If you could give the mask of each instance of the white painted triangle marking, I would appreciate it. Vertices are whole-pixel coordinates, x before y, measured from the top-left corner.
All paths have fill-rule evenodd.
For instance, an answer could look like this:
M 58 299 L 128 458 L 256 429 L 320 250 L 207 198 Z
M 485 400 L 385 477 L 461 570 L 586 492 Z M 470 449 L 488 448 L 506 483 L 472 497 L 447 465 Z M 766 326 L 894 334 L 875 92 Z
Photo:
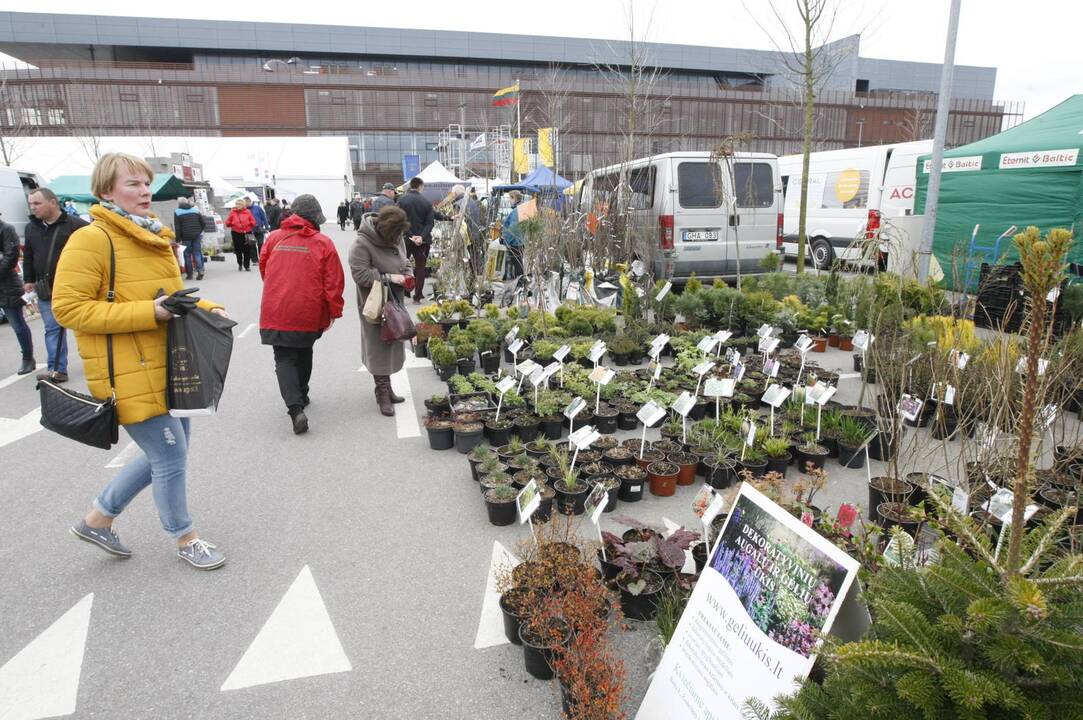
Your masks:
M 390 376 L 392 388 L 395 393 L 404 398 L 404 403 L 400 404 L 395 413 L 397 438 L 420 437 L 420 429 L 414 404 L 407 370 L 405 368 Z
M 251 323 L 238 335 L 238 339 L 242 339 L 246 337 L 255 327 L 256 329 L 256 323 Z
M 28 373 L 23 375 L 13 374 L 0 380 L 0 390 L 24 378 L 31 377 L 34 373 Z M 36 366 L 36 370 L 42 370 L 46 368 L 46 363 L 38 363 Z
M 494 541 L 489 572 L 482 606 L 481 615 L 474 645 L 475 649 L 480 649 L 509 643 L 504 633 L 502 612 L 499 606 L 500 595 L 497 591 L 497 575 L 502 567 L 514 567 L 519 564 L 519 560 L 513 555 L 498 541 Z
M 81 671 L 93 600 L 92 592 L 84 597 L 29 644 L 0 668 L 0 720 L 34 720 L 69 715 L 75 713 Z
M 142 451 L 134 441 L 130 441 L 119 453 L 106 464 L 105 468 L 119 468 L 123 467 L 136 457 Z
M 695 562 L 690 550 L 685 549 L 685 562 L 681 570 L 682 573 L 695 574 Z M 668 537 L 681 527 L 680 525 L 663 516 L 662 521 L 666 528 L 666 537 Z
M 352 666 L 343 649 L 310 570 L 306 564 L 301 571 L 222 686 L 221 691 L 238 689 L 298 678 L 352 671 Z
M 18 419 L 0 418 L 0 448 L 41 431 L 43 428 L 40 423 L 41 414 L 38 406 Z M 0 715 L 0 720 L 5 720 Z

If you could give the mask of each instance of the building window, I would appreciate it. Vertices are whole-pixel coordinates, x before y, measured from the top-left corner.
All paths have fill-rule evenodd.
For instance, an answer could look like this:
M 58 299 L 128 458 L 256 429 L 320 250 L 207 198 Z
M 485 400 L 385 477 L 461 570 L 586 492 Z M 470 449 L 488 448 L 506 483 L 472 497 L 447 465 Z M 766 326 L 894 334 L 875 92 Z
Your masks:
M 427 107 L 438 107 L 438 95 L 434 93 L 426 93 L 424 100 L 424 105 Z
M 331 104 L 336 105 L 342 105 L 342 106 L 346 105 L 346 100 L 345 96 L 339 95 L 335 95 L 331 97 Z
M 23 121 L 26 125 L 37 126 L 42 125 L 42 114 L 40 110 L 35 108 L 22 108 L 22 115 Z
M 133 92 L 119 92 L 119 100 L 122 102 L 138 102 L 138 94 Z
M 52 108 L 47 110 L 47 120 L 49 125 L 65 125 L 66 123 L 65 112 L 63 108 Z

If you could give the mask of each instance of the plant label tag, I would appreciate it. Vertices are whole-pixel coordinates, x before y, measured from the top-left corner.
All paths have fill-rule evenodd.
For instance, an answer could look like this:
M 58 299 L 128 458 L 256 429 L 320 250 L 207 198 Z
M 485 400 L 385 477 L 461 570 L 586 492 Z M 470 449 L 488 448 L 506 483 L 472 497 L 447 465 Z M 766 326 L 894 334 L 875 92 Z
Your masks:
M 517 337 L 520 330 L 519 326 L 516 325 L 506 334 L 505 339 L 505 344 L 509 346 L 510 350 L 510 346 Z
M 733 333 L 728 330 L 719 330 L 713 336 L 717 343 L 720 344 L 727 342 L 731 338 Z
M 601 385 L 606 385 L 615 378 L 616 372 L 613 370 L 603 366 L 599 366 L 590 373 L 589 378 L 591 381 Z
M 559 362 L 563 362 L 569 353 L 571 349 L 569 345 L 563 345 L 553 353 L 553 359 Z
M 1044 428 L 1048 429 L 1052 425 L 1056 418 L 1058 409 L 1056 403 L 1051 403 L 1044 406 L 1039 412 L 1039 416 Z
M 495 385 L 495 386 L 501 396 L 502 396 L 516 385 L 515 381 L 513 377 L 509 376 L 506 376 Z
M 584 450 L 590 447 L 602 435 L 592 426 L 587 425 L 578 429 L 569 436 L 569 440 L 578 450 Z
M 701 520 L 705 528 L 710 526 L 713 521 L 720 513 L 724 509 L 725 503 L 725 497 L 718 493 L 713 493 L 713 498 L 704 510 Z
M 754 422 L 749 421 L 747 424 L 747 430 L 744 437 L 745 444 L 749 447 L 753 446 L 755 442 L 757 428 Z
M 732 397 L 735 383 L 732 379 L 724 379 L 712 378 L 705 381 L 703 394 L 708 397 Z
M 554 361 L 545 366 L 544 371 L 545 374 L 543 379 L 547 380 L 547 379 L 551 377 L 558 372 L 561 366 L 560 362 Z
M 588 356 L 588 359 L 593 363 L 597 363 L 607 351 L 606 344 L 602 341 L 598 340 L 592 346 Z
M 1037 360 L 1038 377 L 1044 376 L 1049 363 L 1049 361 L 1041 358 Z M 1018 362 L 1015 369 L 1018 374 L 1025 374 L 1027 369 L 1027 357 L 1021 357 Z
M 664 333 L 661 333 L 652 340 L 650 344 L 651 348 L 657 348 L 659 352 L 670 340 L 670 336 Z
M 688 391 L 684 391 L 673 403 L 670 407 L 682 417 L 686 417 L 695 405 L 695 399 Z
M 945 405 L 953 405 L 956 392 L 956 388 L 952 385 L 947 383 L 935 383 L 933 387 L 933 399 Z
M 538 365 L 532 360 L 528 359 L 523 361 L 516 366 L 516 370 L 522 375 L 529 376 Z
M 655 297 L 655 301 L 660 301 L 666 297 L 672 288 L 672 283 L 667 281 L 663 287 L 659 290 Z
M 739 363 L 741 356 L 739 352 L 735 348 L 731 348 L 729 354 L 729 360 L 730 364 L 735 365 Z
M 648 401 L 637 413 L 637 417 L 644 425 L 648 427 L 656 423 L 665 416 L 665 410 L 658 405 L 653 401 Z
M 780 362 L 776 359 L 768 358 L 764 363 L 763 370 L 764 374 L 771 378 L 776 378 L 780 368 Z
M 1059 287 L 1055 287 L 1050 290 L 1046 297 L 1047 302 L 1053 303 L 1057 300 L 1059 296 L 1061 291 Z
M 662 370 L 662 365 L 658 362 L 654 362 L 653 378 L 655 381 L 659 380 Z
M 704 354 L 710 354 L 717 343 L 717 340 L 712 336 L 706 336 L 701 339 L 697 345 L 697 349 Z
M 518 353 L 524 346 L 524 341 L 521 339 L 516 339 L 511 342 L 507 347 L 508 351 L 514 355 Z
M 597 525 L 604 510 L 608 503 L 608 493 L 606 489 L 603 485 L 599 484 L 594 486 L 584 503 L 585 512 L 593 524 Z
M 760 339 L 770 336 L 773 330 L 772 326 L 768 324 L 762 324 L 758 329 L 756 334 Z
M 924 402 L 919 398 L 909 394 L 903 394 L 898 405 L 898 409 L 903 418 L 911 422 L 916 422 L 920 413 Z
M 776 409 L 780 407 L 790 395 L 792 391 L 786 387 L 776 384 L 771 384 L 763 396 L 761 401 Z
M 955 350 L 951 350 L 951 354 L 957 368 L 961 370 L 965 368 L 970 358 L 970 357 L 967 353 Z
M 799 337 L 794 346 L 802 355 L 806 354 L 811 348 L 813 344 L 812 339 L 807 335 L 804 334 Z
M 535 511 L 539 508 L 541 500 L 541 495 L 538 489 L 536 480 L 531 479 L 517 495 L 516 498 L 520 524 L 527 522 Z
M 530 375 L 529 379 L 532 386 L 537 387 L 547 378 L 546 370 L 543 366 L 537 365 Z
M 774 352 L 780 344 L 779 338 L 771 337 L 765 337 L 760 340 L 758 344 L 758 351 L 761 353 L 768 354 Z
M 862 352 L 866 352 L 875 338 L 867 330 L 858 330 L 854 335 L 852 341 L 854 348 Z
M 647 351 L 648 357 L 655 361 L 658 361 L 662 348 L 659 346 L 650 346 Z
M 572 400 L 563 412 L 564 416 L 571 420 L 586 406 L 586 402 L 582 397 L 577 397 Z
M 712 361 L 704 361 L 698 365 L 693 368 L 693 373 L 701 377 L 707 374 L 716 364 Z
M 957 487 L 953 490 L 951 503 L 953 508 L 961 514 L 966 515 L 969 511 L 969 498 L 967 493 L 964 489 Z
M 745 373 L 746 368 L 743 363 L 739 363 L 734 366 L 733 371 L 733 379 L 738 382 L 742 380 Z

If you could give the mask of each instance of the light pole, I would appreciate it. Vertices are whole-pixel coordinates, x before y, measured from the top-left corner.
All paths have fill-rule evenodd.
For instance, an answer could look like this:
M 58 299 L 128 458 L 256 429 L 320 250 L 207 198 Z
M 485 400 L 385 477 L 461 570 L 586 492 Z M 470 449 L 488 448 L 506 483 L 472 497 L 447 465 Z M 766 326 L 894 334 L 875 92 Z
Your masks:
M 862 144 L 863 132 L 863 126 L 865 122 L 864 117 L 856 121 L 857 126 L 858 124 L 859 132 L 857 142 L 857 147 L 861 148 Z

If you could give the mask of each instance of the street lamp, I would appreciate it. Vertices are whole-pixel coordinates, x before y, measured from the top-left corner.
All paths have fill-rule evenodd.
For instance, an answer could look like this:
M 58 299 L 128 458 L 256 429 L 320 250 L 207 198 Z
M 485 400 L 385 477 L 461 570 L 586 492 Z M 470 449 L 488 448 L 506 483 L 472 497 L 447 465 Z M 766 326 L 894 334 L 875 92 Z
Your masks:
M 300 58 L 295 56 L 287 59 L 288 60 L 283 60 L 276 58 L 267 61 L 262 65 L 262 69 L 267 72 L 273 72 L 275 63 L 286 65 L 293 65 L 300 62 Z
M 857 146 L 859 149 L 862 145 L 863 130 L 863 126 L 865 122 L 864 118 L 863 118 L 856 121 L 857 126 L 858 124 L 859 132 L 857 142 Z

